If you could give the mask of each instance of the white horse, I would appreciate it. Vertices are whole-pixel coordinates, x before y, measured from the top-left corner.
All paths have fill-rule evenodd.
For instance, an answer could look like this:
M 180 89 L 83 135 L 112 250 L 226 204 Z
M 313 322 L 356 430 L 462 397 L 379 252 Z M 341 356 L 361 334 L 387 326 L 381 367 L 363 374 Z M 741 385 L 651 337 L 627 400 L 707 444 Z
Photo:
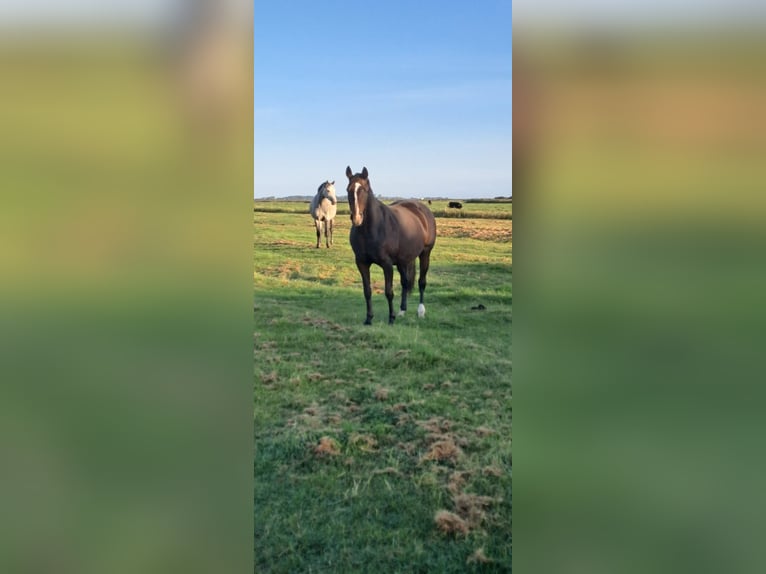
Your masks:
M 315 221 L 317 242 L 316 248 L 320 248 L 321 225 L 324 221 L 324 229 L 326 242 L 326 246 L 329 248 L 333 242 L 333 220 L 336 215 L 337 209 L 337 201 L 335 192 L 334 181 L 327 180 L 320 185 L 315 196 L 311 201 L 310 212 Z

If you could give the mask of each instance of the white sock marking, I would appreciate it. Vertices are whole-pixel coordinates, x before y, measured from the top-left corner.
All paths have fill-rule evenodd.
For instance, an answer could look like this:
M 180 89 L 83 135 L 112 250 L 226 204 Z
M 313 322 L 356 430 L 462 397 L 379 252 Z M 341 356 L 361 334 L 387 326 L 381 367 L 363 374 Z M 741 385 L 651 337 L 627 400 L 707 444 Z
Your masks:
M 401 317 L 405 316 L 405 312 L 404 310 L 400 310 L 398 313 L 398 316 Z
M 421 318 L 425 316 L 425 307 L 423 303 L 419 304 L 417 311 L 418 317 Z

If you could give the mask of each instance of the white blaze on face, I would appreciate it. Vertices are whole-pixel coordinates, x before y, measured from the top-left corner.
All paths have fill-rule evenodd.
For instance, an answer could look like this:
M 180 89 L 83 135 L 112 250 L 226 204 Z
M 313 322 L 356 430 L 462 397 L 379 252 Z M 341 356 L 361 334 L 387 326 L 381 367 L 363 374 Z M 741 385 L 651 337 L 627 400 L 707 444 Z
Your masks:
M 356 225 L 361 225 L 361 217 L 359 209 L 358 195 L 358 191 L 361 186 L 359 182 L 355 182 L 354 187 L 354 209 L 352 215 L 352 222 Z

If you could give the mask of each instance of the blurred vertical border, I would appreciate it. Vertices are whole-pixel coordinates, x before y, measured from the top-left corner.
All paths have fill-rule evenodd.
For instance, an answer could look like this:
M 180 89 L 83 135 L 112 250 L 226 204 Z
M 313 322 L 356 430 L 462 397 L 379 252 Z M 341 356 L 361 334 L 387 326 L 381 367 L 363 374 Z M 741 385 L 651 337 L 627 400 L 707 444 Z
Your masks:
M 766 567 L 760 543 L 766 514 L 763 408 L 764 298 L 766 291 L 764 201 L 766 186 L 766 10 L 752 2 L 648 3 L 556 2 L 515 2 L 513 27 L 515 255 L 514 396 L 514 565 L 522 572 L 762 572 Z
M 106 3 L 86 0 L 68 3 L 37 0 L 2 4 L 0 24 L 0 381 L 0 572 L 114 573 L 127 572 L 243 572 L 252 570 L 252 365 L 251 210 L 253 175 L 252 92 L 252 2 L 215 1 Z

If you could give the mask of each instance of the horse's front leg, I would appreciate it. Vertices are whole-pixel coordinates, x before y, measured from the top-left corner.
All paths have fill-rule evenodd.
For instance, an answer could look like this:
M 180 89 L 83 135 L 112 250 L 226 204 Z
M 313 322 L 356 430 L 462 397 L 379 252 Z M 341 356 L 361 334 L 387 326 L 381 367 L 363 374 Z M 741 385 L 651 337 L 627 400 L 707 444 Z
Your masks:
M 393 291 L 393 265 L 387 264 L 383 266 L 385 285 L 385 294 L 388 302 L 389 312 L 389 324 L 393 324 L 395 320 L 395 316 L 393 308 L 393 300 L 394 296 Z
M 333 244 L 333 223 L 334 219 L 329 219 L 327 225 L 328 225 L 329 233 L 329 243 L 328 247 Z
M 371 325 L 373 316 L 371 298 L 372 293 L 370 279 L 370 266 L 371 265 L 358 261 L 356 263 L 362 278 L 364 295 L 366 301 L 367 315 L 364 324 L 367 325 Z
M 315 220 L 316 229 L 316 233 L 317 239 L 316 248 L 320 248 L 321 227 L 321 221 L 318 219 Z

